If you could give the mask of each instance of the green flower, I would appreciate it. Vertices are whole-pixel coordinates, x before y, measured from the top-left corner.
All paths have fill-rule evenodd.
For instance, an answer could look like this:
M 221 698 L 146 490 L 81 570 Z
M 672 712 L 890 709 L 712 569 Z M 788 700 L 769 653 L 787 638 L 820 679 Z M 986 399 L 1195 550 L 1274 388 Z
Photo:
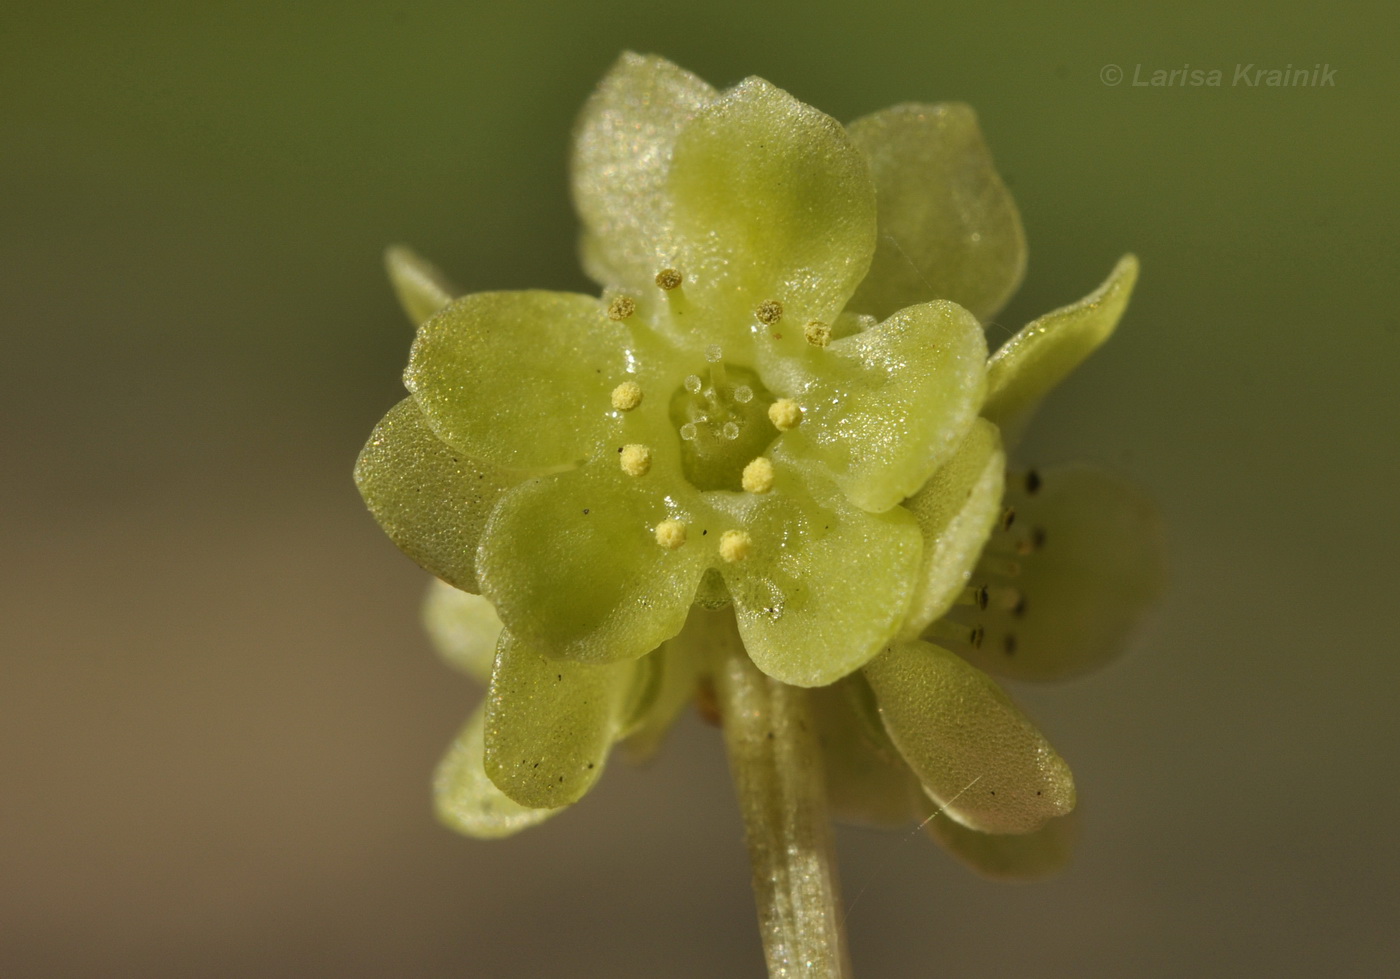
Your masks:
M 661 58 L 623 55 L 584 109 L 576 134 L 573 178 L 585 268 L 603 289 L 601 297 L 546 292 L 482 293 L 455 299 L 438 271 L 402 248 L 389 252 L 390 277 L 419 328 L 404 379 L 411 395 L 387 414 L 361 455 L 355 477 L 372 512 L 402 549 L 441 580 L 428 605 L 429 628 L 449 658 L 489 684 L 488 696 L 437 773 L 438 812 L 452 825 L 480 837 L 511 833 L 580 798 L 596 780 L 614 742 L 650 751 L 702 680 L 713 630 L 736 627 L 748 655 L 763 672 L 790 685 L 818 688 L 832 790 L 886 806 L 890 797 L 858 782 L 882 778 L 909 816 L 933 799 L 973 835 L 1030 833 L 1074 806 L 1069 769 L 980 669 L 1042 679 L 1089 667 L 1110 654 L 1149 595 L 1156 566 L 1150 512 L 1120 483 L 1089 469 L 1050 470 L 1005 482 L 1004 432 L 1017 431 L 1037 401 L 1113 330 L 1137 275 L 1131 257 L 1091 297 L 1030 324 L 989 360 L 982 328 L 1020 282 L 1026 255 L 1020 220 L 967 107 L 902 105 L 843 126 L 757 77 L 721 93 Z

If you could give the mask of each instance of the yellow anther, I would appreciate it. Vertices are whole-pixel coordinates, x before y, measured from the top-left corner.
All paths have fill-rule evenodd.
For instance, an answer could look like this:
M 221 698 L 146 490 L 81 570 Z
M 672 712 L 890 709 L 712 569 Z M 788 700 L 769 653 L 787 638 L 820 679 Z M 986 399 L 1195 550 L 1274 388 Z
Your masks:
M 771 326 L 779 321 L 783 314 L 783 306 L 781 302 L 769 299 L 759 304 L 755 311 L 755 315 L 763 324 Z
M 669 550 L 677 549 L 686 543 L 687 533 L 687 527 L 684 522 L 674 519 L 666 519 L 655 526 L 655 538 L 658 545 Z
M 657 273 L 655 280 L 657 286 L 666 291 L 670 291 L 679 287 L 683 281 L 683 276 L 679 271 L 673 268 L 666 268 Z
M 768 416 L 773 425 L 780 431 L 787 431 L 797 426 L 802 418 L 802 409 L 795 400 L 783 398 L 769 405 Z
M 742 475 L 742 486 L 745 491 L 757 494 L 763 494 L 768 492 L 772 489 L 774 482 L 774 468 L 772 463 L 767 457 L 759 456 L 752 460 L 744 469 Z
M 614 321 L 621 321 L 631 316 L 636 310 L 635 300 L 628 296 L 620 295 L 612 299 L 607 310 L 607 316 Z
M 752 550 L 752 539 L 746 532 L 737 530 L 729 530 L 722 533 L 719 545 L 720 558 L 729 563 L 736 563 L 745 559 L 749 556 Z
M 818 347 L 825 347 L 829 344 L 831 337 L 831 327 L 827 324 L 813 320 L 806 324 L 804 331 L 804 336 L 809 343 Z
M 613 389 L 611 396 L 611 402 L 614 409 L 622 411 L 630 411 L 638 407 L 642 400 L 642 390 L 639 384 L 633 381 L 624 381 Z
M 626 474 L 637 477 L 644 476 L 649 472 L 651 465 L 651 450 L 646 445 L 638 444 L 629 444 L 622 447 L 619 457 L 621 468 Z

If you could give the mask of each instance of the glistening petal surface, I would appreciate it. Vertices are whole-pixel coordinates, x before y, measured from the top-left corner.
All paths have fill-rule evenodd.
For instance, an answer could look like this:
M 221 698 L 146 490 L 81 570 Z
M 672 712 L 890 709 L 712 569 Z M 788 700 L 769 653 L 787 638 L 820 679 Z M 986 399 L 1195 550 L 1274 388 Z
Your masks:
M 609 392 L 626 370 L 628 334 L 624 326 L 607 318 L 604 305 L 594 298 L 574 294 L 534 291 L 472 294 L 453 302 L 419 328 L 404 379 L 435 433 L 447 443 L 475 457 L 510 469 L 537 470 L 575 464 L 590 456 L 609 428 Z
M 672 551 L 657 544 L 654 527 L 666 518 L 693 522 L 696 512 L 672 495 L 680 490 L 667 483 L 659 469 L 639 478 L 622 473 L 615 454 L 606 453 L 580 469 L 534 479 L 520 485 L 499 507 L 486 530 L 478 557 L 483 594 L 491 599 L 507 628 L 548 655 L 595 662 L 639 658 L 681 631 L 708 559 L 697 528 L 687 543 Z
M 1005 460 L 996 426 L 978 418 L 954 456 L 936 472 L 926 485 L 903 504 L 917 519 L 923 536 L 923 553 L 918 583 L 901 638 L 914 638 L 951 607 L 968 586 L 986 540 L 1001 513 Z
M 486 706 L 484 769 L 493 783 L 518 804 L 531 808 L 556 808 L 573 803 L 584 795 L 600 775 L 606 756 L 625 723 L 637 668 L 632 661 L 607 664 L 578 663 L 550 658 L 504 631 L 500 641 Z
M 662 58 L 627 52 L 619 58 L 585 106 L 576 125 L 572 163 L 572 184 L 575 204 L 583 221 L 586 244 L 582 250 L 587 272 L 603 286 L 626 286 L 635 290 L 654 290 L 653 278 L 657 271 L 674 261 L 669 228 L 669 203 L 664 187 L 675 139 L 686 123 L 717 94 L 706 82 Z
M 989 360 L 987 370 L 988 384 L 983 416 L 1016 435 L 1042 398 L 1062 381 L 1112 334 L 1128 303 L 1140 269 L 1135 255 L 1123 256 L 1104 283 L 1080 301 L 1041 316 L 1012 336 Z
M 820 460 L 847 497 L 858 506 L 876 512 L 888 509 L 917 491 L 937 468 L 951 458 L 976 418 L 983 394 L 986 346 L 981 327 L 967 311 L 953 303 L 937 301 L 905 309 L 869 330 L 832 342 L 827 348 L 811 349 L 801 363 L 808 373 L 802 381 L 785 377 L 776 383 L 789 389 L 801 383 L 796 397 L 803 409 L 803 422 L 782 438 L 782 452 L 794 458 Z
M 929 794 L 952 817 L 969 828 L 995 833 L 1021 833 L 1035 831 L 1048 819 L 1070 812 L 1076 800 L 1070 769 L 1026 717 L 989 677 L 951 652 L 923 641 L 894 643 L 866 666 L 864 673 L 873 690 L 888 734 Z
M 726 344 L 758 334 L 761 351 L 778 342 L 796 350 L 803 342 L 803 325 L 811 319 L 831 323 L 867 270 L 875 241 L 875 200 L 865 160 L 839 123 L 759 78 L 749 78 L 698 113 L 677 137 L 667 189 L 690 309 L 685 318 L 711 342 Z M 755 309 L 768 300 L 782 304 L 782 318 L 760 326 Z
M 765 495 L 733 494 L 722 503 L 735 528 L 750 535 L 752 550 L 744 560 L 719 567 L 732 598 L 740 634 L 751 658 L 765 674 L 792 685 L 808 687 L 828 684 L 864 665 L 895 634 L 907 609 L 917 572 L 921 543 L 917 525 L 909 513 L 899 508 L 875 515 L 849 504 L 832 485 L 779 464 L 774 489 Z
M 996 313 L 1020 284 L 1026 264 L 1026 245 L 1020 218 L 1011 195 L 998 175 L 972 109 L 962 103 L 896 105 L 859 119 L 849 125 L 851 136 L 867 157 L 877 192 L 879 239 L 871 268 L 852 301 L 851 309 L 883 318 L 904 307 L 934 299 L 949 299 L 963 306 L 984 322 Z
M 429 427 L 415 401 L 409 397 L 391 409 L 375 428 L 357 460 L 354 479 L 368 507 L 390 538 L 420 566 L 463 591 L 478 591 L 475 558 L 478 541 L 488 517 L 504 492 L 519 481 L 520 477 L 487 462 L 475 459 L 441 441 Z
M 490 839 L 506 837 L 543 821 L 556 813 L 557 809 L 524 807 L 505 795 L 486 774 L 484 767 L 484 731 L 486 707 L 483 703 L 473 714 L 434 773 L 433 782 L 434 805 L 437 816 L 448 827 L 466 835 L 481 839 Z

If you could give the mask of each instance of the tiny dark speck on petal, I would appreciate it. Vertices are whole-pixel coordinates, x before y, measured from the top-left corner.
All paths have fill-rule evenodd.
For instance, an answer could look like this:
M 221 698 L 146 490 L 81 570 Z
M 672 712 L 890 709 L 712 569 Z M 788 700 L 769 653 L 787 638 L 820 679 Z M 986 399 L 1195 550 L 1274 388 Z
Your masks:
M 562 681 L 562 674 L 557 674 L 557 681 Z
M 582 513 L 584 514 L 582 515 L 587 515 L 591 512 L 589 508 L 583 508 Z
M 773 740 L 775 736 L 773 731 L 769 731 L 766 736 L 768 740 Z

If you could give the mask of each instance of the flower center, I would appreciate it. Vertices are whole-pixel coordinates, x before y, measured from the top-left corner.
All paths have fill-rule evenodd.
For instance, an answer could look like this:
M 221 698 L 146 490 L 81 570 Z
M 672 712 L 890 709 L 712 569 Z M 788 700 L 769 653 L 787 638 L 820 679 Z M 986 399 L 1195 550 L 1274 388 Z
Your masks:
M 669 413 L 680 437 L 683 470 L 688 480 L 699 490 L 742 490 L 745 466 L 760 456 L 778 433 L 768 416 L 769 405 L 774 400 L 753 371 L 724 363 L 719 346 L 712 346 L 706 352 L 708 378 L 695 373 L 687 376 L 671 398 Z

